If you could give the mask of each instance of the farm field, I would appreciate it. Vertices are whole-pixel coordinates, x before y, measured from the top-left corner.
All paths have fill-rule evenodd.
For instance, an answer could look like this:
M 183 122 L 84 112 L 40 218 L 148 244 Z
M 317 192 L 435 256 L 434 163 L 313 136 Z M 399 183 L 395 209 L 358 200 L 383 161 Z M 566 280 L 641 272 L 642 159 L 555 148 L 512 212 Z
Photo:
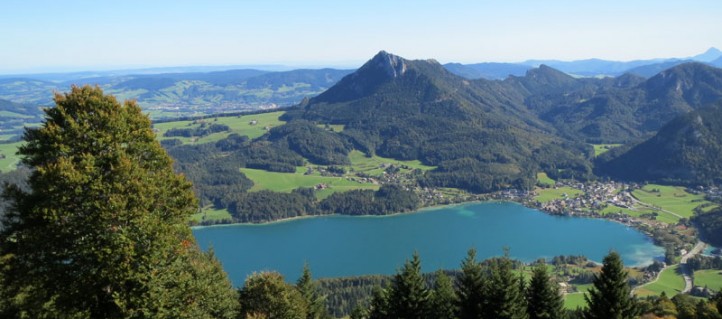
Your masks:
M 199 223 L 202 221 L 211 221 L 215 220 L 218 221 L 225 220 L 229 220 L 232 218 L 229 212 L 225 209 L 215 209 L 210 206 L 203 208 L 201 212 L 192 215 L 190 220 Z
M 716 269 L 710 270 L 699 270 L 694 272 L 694 286 L 706 287 L 705 286 L 716 291 L 722 291 L 722 270 Z
M 538 195 L 534 198 L 538 201 L 544 203 L 557 199 L 561 199 L 565 198 L 565 194 L 569 197 L 573 198 L 583 193 L 581 190 L 580 190 L 565 186 L 565 187 L 539 189 L 537 189 Z
M 16 166 L 19 161 L 19 157 L 15 153 L 17 152 L 17 148 L 23 143 L 21 142 L 16 142 L 14 143 L 4 144 L 0 144 L 0 153 L 5 157 L 0 159 L 0 172 L 6 172 L 14 170 Z
M 678 274 L 677 271 L 679 266 L 676 265 L 663 270 L 657 281 L 639 287 L 633 292 L 638 296 L 643 297 L 653 295 L 659 295 L 664 291 L 669 298 L 679 293 L 684 289 L 685 283 L 682 275 Z
M 407 166 L 409 171 L 415 169 L 428 170 L 436 168 L 433 166 L 429 166 L 422 164 L 419 160 L 405 161 L 380 157 L 376 155 L 369 157 L 359 151 L 355 150 L 350 152 L 348 156 L 351 162 L 351 166 L 347 168 L 352 172 L 362 172 L 371 176 L 377 176 L 383 174 L 384 170 L 383 166 L 391 164 L 398 167 Z
M 658 208 L 672 212 L 685 218 L 693 217 L 694 209 L 699 206 L 705 204 L 712 204 L 704 199 L 704 195 L 696 195 L 687 192 L 684 187 L 678 186 L 669 186 L 652 184 L 648 184 L 640 189 L 633 191 L 633 196 L 640 201 Z M 710 209 L 717 205 L 706 208 Z
M 550 187 L 555 185 L 556 181 L 548 176 L 546 173 L 542 172 L 538 173 L 537 174 L 537 184 Z
M 282 125 L 284 122 L 278 118 L 286 112 L 283 111 L 276 112 L 257 114 L 238 116 L 225 116 L 193 121 L 182 121 L 159 123 L 153 125 L 159 140 L 174 139 L 178 139 L 187 144 L 200 144 L 214 142 L 225 138 L 229 135 L 233 133 L 243 136 L 247 136 L 252 139 L 259 137 L 267 132 L 266 127 L 270 128 Z M 223 124 L 230 127 L 230 131 L 215 133 L 200 137 L 168 137 L 162 136 L 169 130 L 175 128 L 198 128 L 203 122 L 210 124 Z
M 272 172 L 256 169 L 242 168 L 239 170 L 255 183 L 251 191 L 270 190 L 280 192 L 290 192 L 294 189 L 302 187 L 310 188 L 323 183 L 328 188 L 321 190 L 318 194 L 319 198 L 323 198 L 335 192 L 357 189 L 379 189 L 378 185 L 367 183 L 362 183 L 349 180 L 344 177 L 322 176 L 317 173 L 309 175 L 304 175 L 306 171 L 306 167 L 299 167 L 295 173 L 286 173 Z

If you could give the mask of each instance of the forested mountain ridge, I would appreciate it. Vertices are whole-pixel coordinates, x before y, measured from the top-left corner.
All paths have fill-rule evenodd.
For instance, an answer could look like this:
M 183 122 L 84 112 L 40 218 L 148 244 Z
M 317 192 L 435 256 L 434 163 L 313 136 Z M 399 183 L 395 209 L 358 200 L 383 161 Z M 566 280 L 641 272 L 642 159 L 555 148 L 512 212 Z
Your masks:
M 342 124 L 346 127 L 341 134 L 347 137 L 356 148 L 366 153 L 406 160 L 417 159 L 428 165 L 438 165 L 437 169 L 426 174 L 422 183 L 431 186 L 456 187 L 482 192 L 511 187 L 527 188 L 534 184 L 536 170 L 545 169 L 555 172 L 570 170 L 570 174 L 583 178 L 590 172 L 584 154 L 585 146 L 562 140 L 554 135 L 554 128 L 536 118 L 523 104 L 519 104 L 519 94 L 498 82 L 466 80 L 447 71 L 438 62 L 430 60 L 407 60 L 382 51 L 354 73 L 347 76 L 329 90 L 286 114 L 288 120 L 303 119 L 325 124 Z
M 621 179 L 643 181 L 654 181 L 678 184 L 695 185 L 717 185 L 722 183 L 722 105 L 719 104 L 693 111 L 679 116 L 667 124 L 653 137 L 627 150 L 623 148 L 612 151 L 600 158 L 597 164 L 597 172 Z
M 525 94 L 524 103 L 542 119 L 557 128 L 562 136 L 574 139 L 580 139 L 592 143 L 626 143 L 654 133 L 674 117 L 705 106 L 722 98 L 722 70 L 699 63 L 687 63 L 668 69 L 645 81 L 633 75 L 626 75 L 613 79 L 576 79 L 559 72 L 554 76 L 551 70 L 547 69 L 544 77 L 512 77 L 504 81 L 520 87 Z M 533 74 L 542 73 L 543 68 L 528 71 Z

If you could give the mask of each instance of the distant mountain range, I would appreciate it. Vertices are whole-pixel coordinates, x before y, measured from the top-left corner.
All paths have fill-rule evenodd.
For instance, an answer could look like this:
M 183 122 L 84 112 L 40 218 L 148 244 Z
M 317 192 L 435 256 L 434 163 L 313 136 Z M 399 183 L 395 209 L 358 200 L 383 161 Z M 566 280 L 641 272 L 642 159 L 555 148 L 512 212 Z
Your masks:
M 0 98 L 24 104 L 47 105 L 52 104 L 52 91 L 67 91 L 71 85 L 99 85 L 107 92 L 115 95 L 121 99 L 136 99 L 154 118 L 171 117 L 201 113 L 208 114 L 235 111 L 246 111 L 292 105 L 307 97 L 319 94 L 334 84 L 351 70 L 322 69 L 314 70 L 297 70 L 274 72 L 251 69 L 241 69 L 209 72 L 109 75 L 94 77 L 72 78 L 76 75 L 69 75 L 70 80 L 54 81 L 32 78 L 0 78 Z M 62 75 L 54 78 L 64 78 Z M 49 77 L 44 75 L 39 78 Z
M 546 65 L 571 75 L 584 77 L 607 76 L 618 76 L 625 73 L 629 73 L 645 77 L 650 77 L 670 67 L 688 62 L 700 62 L 722 68 L 722 51 L 715 48 L 710 48 L 704 53 L 688 58 L 676 58 L 626 61 L 612 61 L 597 59 L 592 59 L 573 61 L 545 60 L 529 60 L 517 63 L 487 63 L 469 64 L 449 63 L 444 66 L 453 73 L 471 79 L 504 79 L 511 75 L 516 76 L 521 76 L 528 70 L 542 65 Z

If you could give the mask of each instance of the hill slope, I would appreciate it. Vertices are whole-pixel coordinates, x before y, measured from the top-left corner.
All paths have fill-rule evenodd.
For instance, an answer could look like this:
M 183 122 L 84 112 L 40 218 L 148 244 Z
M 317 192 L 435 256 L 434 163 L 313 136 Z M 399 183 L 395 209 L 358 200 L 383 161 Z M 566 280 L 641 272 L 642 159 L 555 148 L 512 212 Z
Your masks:
M 718 105 L 694 111 L 678 117 L 663 127 L 656 135 L 624 152 L 612 152 L 600 159 L 597 172 L 621 179 L 644 181 L 652 181 L 695 185 L 716 184 L 722 183 L 722 106 Z
M 345 128 L 342 134 L 351 140 L 355 147 L 367 153 L 404 160 L 417 159 L 428 165 L 438 165 L 437 169 L 426 174 L 424 181 L 428 185 L 463 188 L 479 192 L 508 187 L 527 188 L 534 183 L 535 171 L 546 168 L 555 173 L 560 171 L 579 176 L 586 176 L 588 169 L 585 159 L 577 154 L 584 153 L 582 145 L 569 145 L 554 135 L 554 129 L 540 121 L 519 102 L 518 93 L 495 81 L 469 81 L 448 72 L 438 62 L 431 60 L 407 60 L 382 51 L 353 73 L 345 77 L 333 87 L 287 115 L 288 119 L 303 119 L 325 124 L 344 124 Z

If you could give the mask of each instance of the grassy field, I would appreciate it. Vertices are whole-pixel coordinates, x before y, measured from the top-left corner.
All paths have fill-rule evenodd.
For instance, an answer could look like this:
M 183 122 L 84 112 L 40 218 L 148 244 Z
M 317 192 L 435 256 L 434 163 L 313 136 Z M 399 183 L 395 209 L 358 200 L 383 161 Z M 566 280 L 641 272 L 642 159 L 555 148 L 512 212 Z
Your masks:
M 345 125 L 341 124 L 318 124 L 317 127 L 321 128 L 328 129 L 334 132 L 341 132 L 345 129 Z
M 613 148 L 620 146 L 622 144 L 592 144 L 592 145 L 594 149 L 595 156 L 598 156 L 608 151 Z
M 304 175 L 306 168 L 300 166 L 296 173 L 286 173 L 270 172 L 262 170 L 245 168 L 239 169 L 255 184 L 251 191 L 270 190 L 280 192 L 290 192 L 294 189 L 301 187 L 313 187 L 320 184 L 326 184 L 328 188 L 319 192 L 317 197 L 323 198 L 335 192 L 357 189 L 379 189 L 378 185 L 367 183 L 362 183 L 349 180 L 344 177 L 321 176 L 316 173 L 309 175 Z
M 664 291 L 670 298 L 684 290 L 685 284 L 683 277 L 677 273 L 678 265 L 676 265 L 663 270 L 657 281 L 638 287 L 635 291 L 635 295 L 642 297 L 653 295 L 659 295 Z
M 545 173 L 543 172 L 539 172 L 541 173 L 537 173 L 537 183 L 541 185 L 548 186 L 554 186 L 556 182 L 552 179 Z
M 704 200 L 704 195 L 697 195 L 686 192 L 684 187 L 659 185 L 653 184 L 648 184 L 642 188 L 634 191 L 632 195 L 640 201 L 658 208 L 669 211 L 686 218 L 693 216 L 694 208 L 704 204 L 708 204 L 711 202 Z
M 368 157 L 360 151 L 354 150 L 348 155 L 351 162 L 351 166 L 346 168 L 352 172 L 362 172 L 371 176 L 376 176 L 380 175 L 384 172 L 384 168 L 381 166 L 390 164 L 398 167 L 405 166 L 409 167 L 410 170 L 416 169 L 429 170 L 436 168 L 433 166 L 428 166 L 423 164 L 418 160 L 408 161 L 404 161 L 380 157 L 375 155 L 372 157 Z
M 182 137 L 164 137 L 165 132 L 173 128 L 195 128 L 201 126 L 201 121 L 184 121 L 171 122 L 154 124 L 153 126 L 157 131 L 156 133 L 159 140 L 176 138 L 180 140 L 184 143 L 199 144 L 214 142 L 225 138 L 232 133 L 236 133 L 242 136 L 245 135 L 252 139 L 259 137 L 267 132 L 266 127 L 270 128 L 282 125 L 284 122 L 278 119 L 285 111 L 258 114 L 239 116 L 229 116 L 225 117 L 209 118 L 201 120 L 209 124 L 223 124 L 230 127 L 230 131 L 216 133 L 200 137 L 192 137 L 188 138 Z M 255 124 L 251 123 L 256 120 Z
M 210 206 L 205 208 L 200 212 L 192 215 L 191 220 L 199 223 L 205 220 L 229 220 L 232 218 L 229 212 L 225 209 L 215 209 Z
M 704 287 L 706 286 L 711 289 L 718 291 L 722 291 L 722 270 L 716 269 L 718 270 L 700 270 L 694 272 L 694 285 Z
M 559 187 L 557 188 L 551 188 L 539 189 L 537 190 L 538 194 L 535 198 L 538 201 L 544 203 L 557 199 L 561 199 L 565 198 L 565 194 L 569 197 L 573 198 L 582 193 L 582 191 L 569 187 Z
M 585 308 L 587 304 L 584 298 L 585 292 L 579 292 L 575 293 L 569 293 L 564 296 L 564 307 L 567 309 L 571 309 L 571 310 L 579 308 Z
M 0 144 L 0 153 L 6 158 L 0 159 L 0 172 L 6 172 L 14 170 L 16 166 L 19 161 L 19 157 L 15 153 L 17 152 L 17 148 L 21 145 L 22 142 L 15 142 L 17 143 L 4 144 Z

